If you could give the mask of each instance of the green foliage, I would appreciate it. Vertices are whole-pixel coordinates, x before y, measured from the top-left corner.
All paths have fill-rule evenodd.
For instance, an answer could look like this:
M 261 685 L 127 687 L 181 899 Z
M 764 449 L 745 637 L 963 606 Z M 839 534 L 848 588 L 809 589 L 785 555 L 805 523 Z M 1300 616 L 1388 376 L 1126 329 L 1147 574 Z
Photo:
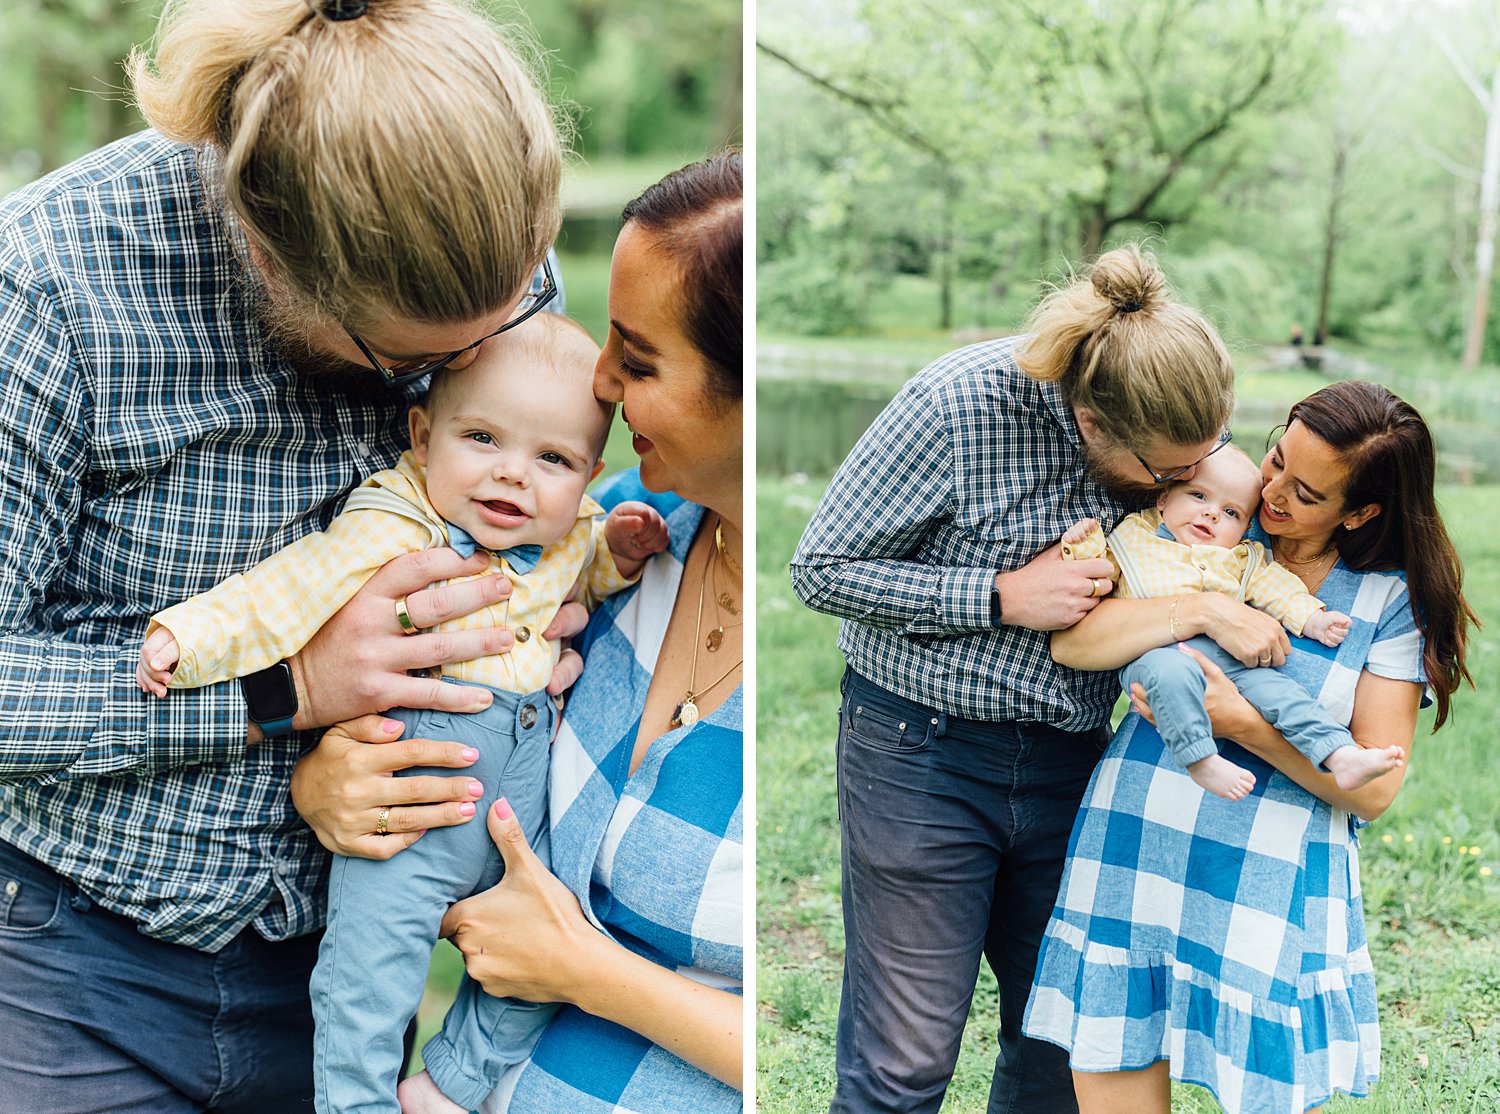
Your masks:
M 1362 833 L 1361 871 L 1383 1030 L 1383 1073 L 1369 1100 L 1330 1102 L 1329 1113 L 1394 1114 L 1494 1110 L 1500 1099 L 1500 905 L 1500 752 L 1492 743 L 1500 710 L 1500 644 L 1494 636 L 1500 607 L 1500 486 L 1442 490 L 1441 503 L 1467 569 L 1466 592 L 1488 626 L 1472 639 L 1470 665 L 1481 687 L 1457 695 L 1453 723 L 1433 738 L 1426 713 L 1403 789 L 1384 817 Z M 833 1088 L 834 1036 L 842 954 L 834 764 L 840 661 L 836 620 L 804 610 L 791 593 L 785 565 L 825 483 L 804 478 L 760 481 L 757 502 L 758 687 L 761 694 L 757 745 L 758 823 L 758 1105 L 767 1114 L 797 1114 L 824 1106 Z M 979 1112 L 986 1104 L 999 1008 L 987 970 L 981 977 L 945 1112 Z M 1173 1086 L 1175 1114 L 1215 1114 L 1219 1106 L 1198 1087 Z
M 864 324 L 866 289 L 858 273 L 816 256 L 766 263 L 758 269 L 758 278 L 764 289 L 757 300 L 758 320 L 769 328 L 818 336 L 832 336 L 856 331 Z

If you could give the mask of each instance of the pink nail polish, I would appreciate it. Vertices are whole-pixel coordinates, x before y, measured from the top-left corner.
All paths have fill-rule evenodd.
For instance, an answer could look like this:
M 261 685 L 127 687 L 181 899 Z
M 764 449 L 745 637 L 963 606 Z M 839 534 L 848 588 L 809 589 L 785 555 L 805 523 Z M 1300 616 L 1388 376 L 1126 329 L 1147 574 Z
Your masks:
M 464 748 L 461 752 L 461 757 L 468 762 L 472 762 L 477 761 L 479 757 L 479 753 L 476 749 L 470 748 Z
M 468 788 L 470 795 L 476 798 L 482 797 L 484 792 L 484 787 L 479 781 L 475 780 L 469 783 Z
M 382 727 L 385 732 L 392 735 L 399 733 L 404 725 L 399 721 L 387 720 L 382 722 Z
M 465 802 L 460 805 L 459 810 L 461 814 L 466 817 L 473 816 L 476 812 L 476 806 L 470 802 Z
M 508 803 L 505 798 L 501 797 L 495 802 L 494 809 L 496 815 L 501 819 L 512 819 L 513 813 Z

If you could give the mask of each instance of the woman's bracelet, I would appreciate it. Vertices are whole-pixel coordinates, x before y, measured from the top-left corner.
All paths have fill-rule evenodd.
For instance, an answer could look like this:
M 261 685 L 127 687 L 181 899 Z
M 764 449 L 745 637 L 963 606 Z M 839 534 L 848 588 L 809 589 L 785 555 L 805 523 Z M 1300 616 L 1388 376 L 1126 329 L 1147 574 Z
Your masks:
M 1182 641 L 1177 619 L 1177 612 L 1178 606 L 1181 601 L 1181 597 L 1174 597 L 1170 606 L 1168 615 L 1170 636 L 1174 643 Z

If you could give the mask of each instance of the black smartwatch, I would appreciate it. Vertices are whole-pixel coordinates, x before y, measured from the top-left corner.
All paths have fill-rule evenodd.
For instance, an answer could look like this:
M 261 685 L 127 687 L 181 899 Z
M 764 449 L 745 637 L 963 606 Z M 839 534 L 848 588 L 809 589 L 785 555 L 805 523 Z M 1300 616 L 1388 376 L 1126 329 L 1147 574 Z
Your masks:
M 284 660 L 266 669 L 240 678 L 240 683 L 248 711 L 248 718 L 259 727 L 264 736 L 269 738 L 287 734 L 291 731 L 298 704 L 294 682 L 289 664 Z
M 1004 625 L 1002 621 L 1002 605 L 1001 596 L 997 586 L 992 583 L 990 595 L 990 621 L 992 627 L 998 628 Z

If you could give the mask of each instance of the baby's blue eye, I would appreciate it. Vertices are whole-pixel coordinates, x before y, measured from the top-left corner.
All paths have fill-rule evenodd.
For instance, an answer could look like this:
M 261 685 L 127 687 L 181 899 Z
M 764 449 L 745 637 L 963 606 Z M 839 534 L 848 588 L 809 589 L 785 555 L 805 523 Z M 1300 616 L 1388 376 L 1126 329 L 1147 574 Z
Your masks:
M 543 462 L 556 465 L 567 466 L 568 462 L 561 454 L 554 452 L 545 452 L 540 455 L 540 458 Z
M 483 431 L 472 431 L 466 436 L 470 439 L 478 443 L 486 445 L 493 444 L 493 438 L 491 434 Z

